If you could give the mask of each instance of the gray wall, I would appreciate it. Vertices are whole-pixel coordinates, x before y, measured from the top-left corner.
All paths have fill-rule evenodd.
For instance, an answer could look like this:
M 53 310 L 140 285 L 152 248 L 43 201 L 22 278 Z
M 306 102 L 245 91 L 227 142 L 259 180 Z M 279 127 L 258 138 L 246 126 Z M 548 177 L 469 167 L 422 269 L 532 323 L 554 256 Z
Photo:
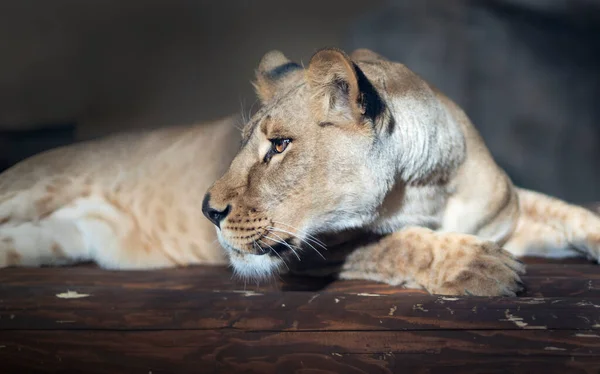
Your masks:
M 0 3 L 0 162 L 11 163 L 44 148 L 128 129 L 157 127 L 208 120 L 251 108 L 255 100 L 250 83 L 258 60 L 268 49 L 279 48 L 293 59 L 306 62 L 317 48 L 331 45 L 349 49 L 365 46 L 404 63 L 439 87 L 463 106 L 480 130 L 497 159 L 517 183 L 577 202 L 600 200 L 600 109 L 596 103 L 600 93 L 599 57 L 600 41 L 598 0 L 533 0 L 471 1 L 466 0 L 326 1 L 305 0 L 297 2 L 267 0 L 239 1 L 162 0 L 132 1 L 20 0 Z M 56 132 L 30 133 L 25 131 L 42 127 L 56 128 Z M 74 132 L 67 131 L 63 125 L 74 124 Z M 7 135 L 3 130 L 24 133 Z
M 325 45 L 339 45 L 351 22 L 380 1 L 316 1 L 288 2 L 269 0 L 249 1 L 153 0 L 135 1 L 111 0 L 93 1 L 61 0 L 45 1 L 20 0 L 0 3 L 0 128 L 25 128 L 47 123 L 75 120 L 78 124 L 80 137 L 90 137 L 125 128 L 151 127 L 206 120 L 239 112 L 242 104 L 248 106 L 255 100 L 249 80 L 261 56 L 269 49 L 280 48 L 293 58 L 306 59 L 317 49 Z

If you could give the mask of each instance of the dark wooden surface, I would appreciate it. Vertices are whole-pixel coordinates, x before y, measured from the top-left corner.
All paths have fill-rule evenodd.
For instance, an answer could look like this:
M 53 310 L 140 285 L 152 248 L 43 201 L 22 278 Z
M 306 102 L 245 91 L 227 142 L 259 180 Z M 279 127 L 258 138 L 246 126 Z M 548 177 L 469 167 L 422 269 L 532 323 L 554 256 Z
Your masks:
M 328 278 L 287 277 L 266 285 L 244 285 L 232 279 L 228 269 L 204 267 L 151 271 L 104 271 L 90 266 L 32 269 L 5 269 L 0 271 L 0 373 L 7 373 L 224 373 L 412 373 L 600 373 L 600 269 L 597 265 L 573 260 L 562 263 L 529 260 L 528 274 L 524 279 L 529 290 L 518 298 L 441 297 L 370 282 L 338 281 Z M 78 298 L 58 297 L 68 291 L 89 296 Z

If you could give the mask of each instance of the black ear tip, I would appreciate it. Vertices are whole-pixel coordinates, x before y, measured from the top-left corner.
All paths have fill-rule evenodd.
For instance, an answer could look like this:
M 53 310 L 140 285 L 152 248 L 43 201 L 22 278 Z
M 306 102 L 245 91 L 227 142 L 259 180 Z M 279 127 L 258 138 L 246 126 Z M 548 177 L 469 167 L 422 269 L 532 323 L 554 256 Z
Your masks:
M 288 73 L 298 69 L 302 69 L 300 65 L 290 60 L 281 52 L 277 50 L 272 50 L 264 55 L 259 65 L 258 73 L 268 79 L 273 80 L 279 79 Z
M 270 79 L 274 80 L 278 79 L 292 71 L 294 71 L 302 68 L 299 64 L 293 62 L 289 62 L 282 65 L 276 67 L 267 72 L 266 71 L 266 76 Z
M 277 50 L 272 50 L 263 56 L 256 71 L 256 81 L 254 84 L 257 94 L 262 102 L 270 100 L 275 94 L 278 86 L 282 81 L 286 81 L 295 71 L 302 70 L 302 67 L 298 64 L 291 61 L 281 52 Z
M 260 73 L 264 73 L 274 69 L 280 66 L 291 62 L 281 51 L 277 50 L 271 50 L 264 55 L 260 60 L 258 69 Z

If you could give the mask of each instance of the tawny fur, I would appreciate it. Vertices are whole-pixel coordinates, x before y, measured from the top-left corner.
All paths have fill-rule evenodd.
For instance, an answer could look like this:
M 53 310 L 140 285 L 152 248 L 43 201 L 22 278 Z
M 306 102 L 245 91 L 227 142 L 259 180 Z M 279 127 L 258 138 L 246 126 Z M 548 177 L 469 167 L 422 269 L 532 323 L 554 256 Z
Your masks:
M 239 145 L 239 131 L 235 128 L 237 118 L 228 118 L 221 121 L 195 126 L 165 129 L 144 133 L 123 134 L 50 151 L 36 156 L 17 165 L 0 175 L 0 267 L 14 265 L 36 266 L 50 264 L 65 264 L 81 261 L 94 261 L 105 268 L 116 269 L 168 267 L 191 264 L 225 264 L 226 257 L 216 241 L 215 230 L 202 214 L 200 208 L 204 194 L 211 183 L 225 171 Z
M 385 235 L 379 242 L 356 249 L 344 262 L 340 275 L 344 279 L 368 279 L 445 294 L 513 295 L 521 289 L 520 277 L 525 267 L 512 256 L 535 255 L 554 257 L 583 255 L 597 261 L 600 257 L 600 218 L 589 211 L 538 193 L 515 188 L 506 174 L 496 165 L 475 128 L 456 104 L 401 64 L 390 61 L 368 50 L 356 50 L 350 57 L 335 48 L 316 52 L 306 69 L 290 61 L 278 50 L 266 54 L 259 65 L 255 86 L 263 106 L 243 128 L 241 148 L 233 117 L 210 124 L 115 136 L 55 150 L 28 159 L 0 175 L 0 266 L 34 266 L 92 260 L 109 269 L 150 268 L 202 264 L 222 264 L 228 260 L 240 275 L 257 278 L 268 276 L 308 252 L 325 250 L 316 235 L 358 228 Z M 201 211 L 205 191 L 211 208 L 229 212 L 216 232 Z M 278 154 L 273 153 L 273 139 L 291 139 L 286 149 Z

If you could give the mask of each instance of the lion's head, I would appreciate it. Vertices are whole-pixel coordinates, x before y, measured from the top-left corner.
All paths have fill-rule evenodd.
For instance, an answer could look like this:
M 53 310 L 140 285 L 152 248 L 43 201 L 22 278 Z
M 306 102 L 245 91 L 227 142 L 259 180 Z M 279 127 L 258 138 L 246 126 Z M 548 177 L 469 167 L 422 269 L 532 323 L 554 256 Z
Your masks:
M 426 84 L 404 67 L 399 71 L 396 65 L 369 51 L 359 50 L 350 57 L 338 49 L 325 49 L 314 54 L 306 68 L 288 60 L 281 52 L 271 51 L 263 57 L 257 70 L 256 88 L 262 107 L 244 126 L 242 146 L 226 174 L 209 189 L 203 203 L 203 212 L 218 228 L 219 240 L 228 253 L 235 270 L 243 276 L 257 278 L 268 275 L 289 259 L 302 256 L 302 251 L 323 251 L 315 234 L 365 226 L 374 222 L 382 213 L 381 205 L 388 193 L 401 177 L 407 180 L 424 170 L 433 162 L 423 144 L 432 142 L 430 134 L 424 135 L 413 129 L 399 131 L 397 126 L 410 126 L 414 116 L 436 114 L 424 109 L 435 96 Z M 393 115 L 397 110 L 390 94 L 407 97 L 403 105 L 411 105 L 412 112 L 402 114 L 402 118 Z M 407 141 L 419 143 L 407 149 L 401 149 Z M 408 157 L 414 160 L 407 164 Z

